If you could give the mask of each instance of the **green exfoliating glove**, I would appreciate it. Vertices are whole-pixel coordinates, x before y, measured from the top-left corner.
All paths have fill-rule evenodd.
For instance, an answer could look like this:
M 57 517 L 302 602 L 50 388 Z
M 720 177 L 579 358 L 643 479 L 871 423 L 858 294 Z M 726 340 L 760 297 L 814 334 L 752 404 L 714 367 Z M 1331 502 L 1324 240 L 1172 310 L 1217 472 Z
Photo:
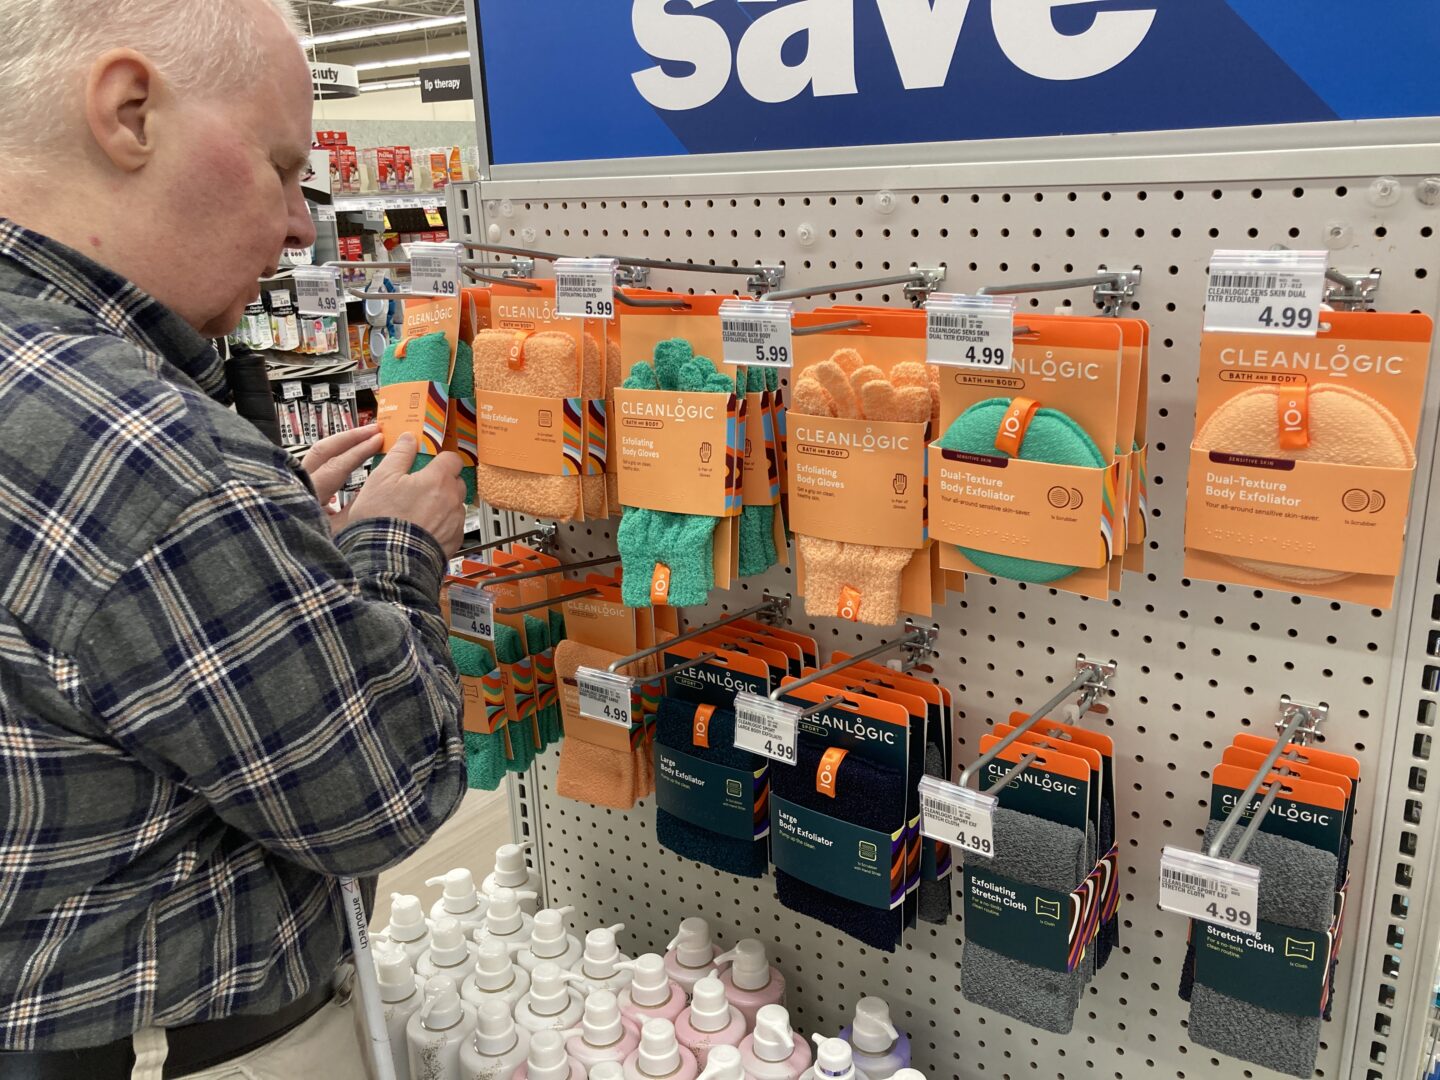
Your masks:
M 535 757 L 535 749 L 530 721 L 527 716 L 510 725 L 510 757 L 506 765 L 510 772 L 525 772 Z M 514 628 L 496 621 L 494 625 L 496 658 L 499 664 L 517 664 L 524 660 L 526 655 L 520 635 Z
M 739 576 L 748 577 L 763 573 L 778 562 L 778 553 L 773 540 L 774 505 L 743 506 L 739 521 Z M 772 367 L 752 367 L 747 369 L 747 391 L 753 394 L 774 389 L 778 384 L 778 372 Z
M 488 734 L 467 731 L 463 733 L 468 788 L 493 792 L 498 788 L 506 773 L 505 737 L 503 732 Z M 452 636 L 448 639 L 451 655 L 461 675 L 483 678 L 491 669 L 490 653 L 479 644 Z
M 650 607 L 650 590 L 657 562 L 666 565 L 671 573 L 668 603 L 674 607 L 704 604 L 713 585 L 713 539 L 716 519 L 708 516 L 682 514 L 626 507 L 616 537 L 623 564 L 622 597 L 628 607 Z M 695 356 L 689 342 L 674 339 L 657 344 L 654 353 L 654 369 L 642 362 L 634 365 L 623 386 L 632 389 L 657 389 L 652 381 L 658 377 L 659 389 L 692 392 L 734 392 L 734 381 L 718 373 L 709 358 Z
M 473 408 L 475 394 L 473 354 L 470 344 L 460 340 L 457 346 L 455 366 L 449 386 L 449 394 L 452 399 L 470 399 Z M 477 505 L 476 470 L 475 466 L 465 466 L 462 470 L 462 479 L 465 485 L 467 505 Z
M 1064 413 L 1050 408 L 1039 408 L 1033 416 L 1020 449 L 1021 459 L 1053 464 L 1103 468 L 1107 463 L 1091 438 L 1077 423 Z M 994 446 L 1000 425 L 1012 399 L 994 398 L 974 404 L 955 420 L 939 441 L 941 448 L 971 453 L 1008 456 Z M 1013 556 L 961 547 L 960 551 L 979 568 L 993 576 L 1039 584 L 1053 583 L 1077 571 L 1077 566 L 1023 559 Z
M 449 345 L 442 331 L 390 344 L 383 355 L 378 368 L 377 381 L 379 387 L 408 382 L 439 382 L 449 385 L 450 367 Z M 410 473 L 419 472 L 433 459 L 433 455 L 417 454 Z M 397 355 L 402 343 L 406 354 L 402 357 Z M 382 459 L 380 455 L 372 460 L 372 467 Z M 473 375 L 472 371 L 472 393 L 473 397 Z

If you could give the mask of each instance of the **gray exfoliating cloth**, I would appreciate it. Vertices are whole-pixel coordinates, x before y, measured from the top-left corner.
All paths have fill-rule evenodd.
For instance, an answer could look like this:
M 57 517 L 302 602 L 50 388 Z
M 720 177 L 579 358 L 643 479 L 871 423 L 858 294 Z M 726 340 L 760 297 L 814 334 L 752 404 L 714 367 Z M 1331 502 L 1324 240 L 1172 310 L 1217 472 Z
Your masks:
M 1084 984 L 1083 968 L 1067 973 L 1048 970 L 1018 961 L 967 939 L 962 955 L 961 972 L 962 995 L 971 1002 L 1056 1034 L 1070 1033 Z M 1087 838 L 1085 831 L 1001 807 L 995 812 L 994 859 L 962 855 L 966 868 L 990 869 L 996 876 L 1066 894 L 1080 886 L 1091 867 L 1086 865 Z
M 943 925 L 949 922 L 953 912 L 952 903 L 952 879 L 947 875 L 944 879 L 932 880 L 922 876 L 919 886 L 919 918 L 929 923 Z M 925 752 L 925 774 L 945 779 L 943 751 L 933 743 L 928 743 Z M 927 845 L 933 842 L 926 838 Z
M 1305 1078 L 1313 1077 L 1319 1047 L 1321 1020 L 1319 1016 L 1304 1017 L 1281 1013 L 1224 995 L 1197 982 L 1194 987 L 1188 1029 L 1191 1041 L 1212 1051 L 1268 1068 L 1287 1075 Z
M 1189 1037 L 1196 1045 L 1296 1077 L 1313 1076 L 1319 1043 L 1321 1022 L 1319 1014 L 1302 1016 L 1275 1011 L 1218 992 L 1196 978 L 1190 996 Z M 1257 909 L 1259 920 L 1314 931 L 1327 931 L 1333 919 L 1338 861 L 1336 854 L 1284 837 L 1259 831 L 1247 848 L 1243 861 L 1262 869 Z M 1228 857 L 1244 830 L 1237 824 L 1222 846 L 1222 854 Z M 1207 851 L 1221 823 L 1212 820 L 1207 827 L 1203 849 Z

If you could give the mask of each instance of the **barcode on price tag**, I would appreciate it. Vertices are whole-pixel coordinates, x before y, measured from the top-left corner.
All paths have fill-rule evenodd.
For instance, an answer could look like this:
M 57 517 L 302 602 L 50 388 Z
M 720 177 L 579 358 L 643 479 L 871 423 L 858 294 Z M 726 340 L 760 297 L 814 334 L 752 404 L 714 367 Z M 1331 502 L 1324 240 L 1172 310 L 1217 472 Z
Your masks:
M 974 297 L 943 294 L 931 298 L 926 304 L 927 320 L 927 363 L 993 371 L 1009 371 L 1013 368 L 1014 306 L 1011 297 Z
M 1162 849 L 1158 904 L 1163 909 L 1248 934 L 1259 933 L 1257 909 L 1260 872 L 1257 867 L 1222 859 L 1167 845 Z
M 921 805 L 921 833 L 928 838 L 952 845 L 972 854 L 987 858 L 994 857 L 994 818 L 997 801 L 995 797 L 943 781 L 935 777 L 921 777 L 918 787 Z
M 724 362 L 733 365 L 773 367 L 790 367 L 793 356 L 792 304 L 788 302 L 762 302 L 724 301 L 719 308 Z
M 331 386 L 329 383 L 322 382 L 311 385 L 311 401 L 320 402 L 331 400 Z
M 614 290 L 617 262 L 609 259 L 579 259 L 563 258 L 555 261 L 556 293 L 556 314 L 567 317 L 613 319 L 615 312 Z
M 1314 336 L 1318 333 L 1329 253 L 1321 251 L 1252 251 L 1216 250 L 1212 257 L 1207 291 L 1204 330 Z
M 735 697 L 735 748 L 749 751 L 782 763 L 793 765 L 797 762 L 798 727 L 801 711 L 799 707 L 743 691 Z
M 340 276 L 337 268 L 325 267 L 296 269 L 293 275 L 296 287 L 296 308 L 300 315 L 337 316 L 342 306 Z
M 281 395 L 283 400 L 294 400 L 302 397 L 304 389 L 303 383 L 298 380 L 288 380 L 281 383 Z
M 417 242 L 410 245 L 411 291 L 418 294 L 451 297 L 459 295 L 461 250 L 459 245 L 448 243 Z
M 580 716 L 627 728 L 634 724 L 634 680 L 628 677 L 597 669 L 581 667 L 576 670 Z
M 450 624 L 452 632 L 458 636 L 489 642 L 494 640 L 493 599 L 487 591 L 481 588 L 453 585 L 449 588 Z

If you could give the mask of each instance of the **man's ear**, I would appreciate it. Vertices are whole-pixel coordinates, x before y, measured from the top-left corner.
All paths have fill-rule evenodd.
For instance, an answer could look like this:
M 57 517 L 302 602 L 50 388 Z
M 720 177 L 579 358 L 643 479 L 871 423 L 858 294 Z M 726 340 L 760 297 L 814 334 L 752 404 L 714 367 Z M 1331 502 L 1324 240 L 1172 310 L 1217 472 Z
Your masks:
M 156 106 L 162 83 L 154 66 L 142 55 L 130 49 L 115 49 L 102 54 L 92 65 L 86 82 L 84 103 L 87 123 L 99 149 L 118 169 L 128 172 L 141 168 L 152 157 Z

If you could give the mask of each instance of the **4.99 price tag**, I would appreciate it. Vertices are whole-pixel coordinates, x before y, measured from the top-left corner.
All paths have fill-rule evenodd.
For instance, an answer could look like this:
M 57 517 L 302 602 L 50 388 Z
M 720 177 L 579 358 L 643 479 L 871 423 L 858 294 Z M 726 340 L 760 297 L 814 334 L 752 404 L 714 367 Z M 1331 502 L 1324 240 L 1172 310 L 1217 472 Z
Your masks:
M 921 833 L 928 838 L 952 845 L 968 853 L 987 858 L 994 857 L 994 818 L 997 801 L 995 797 L 943 781 L 935 777 L 921 777 L 918 787 L 921 806 Z
M 411 289 L 413 293 L 447 297 L 458 297 L 460 290 L 460 271 L 461 249 L 458 244 L 446 243 L 416 242 L 409 246 L 410 257 Z
M 993 371 L 1010 371 L 1013 365 L 1014 321 L 1014 298 L 941 294 L 932 297 L 926 304 L 927 322 L 926 361 L 933 364 Z
M 1257 910 L 1260 875 L 1259 867 L 1216 858 L 1200 853 L 1166 845 L 1162 850 L 1158 904 L 1163 909 L 1248 934 L 1259 933 Z
M 337 268 L 330 267 L 298 268 L 293 275 L 296 287 L 296 309 L 300 315 L 337 316 L 342 306 L 340 276 Z
M 453 585 L 449 589 L 450 625 L 452 632 L 458 636 L 489 642 L 494 641 L 493 599 L 486 589 L 481 588 Z
M 742 691 L 735 696 L 735 748 L 749 751 L 785 764 L 794 765 L 797 759 L 798 725 L 801 709 L 796 706 L 772 700 L 766 697 Z
M 581 667 L 576 670 L 580 716 L 629 729 L 634 724 L 634 693 L 635 683 L 632 678 L 597 669 Z
M 1329 253 L 1322 251 L 1252 251 L 1216 250 L 1212 257 L 1206 300 L 1204 330 L 1312 336 L 1318 334 Z

